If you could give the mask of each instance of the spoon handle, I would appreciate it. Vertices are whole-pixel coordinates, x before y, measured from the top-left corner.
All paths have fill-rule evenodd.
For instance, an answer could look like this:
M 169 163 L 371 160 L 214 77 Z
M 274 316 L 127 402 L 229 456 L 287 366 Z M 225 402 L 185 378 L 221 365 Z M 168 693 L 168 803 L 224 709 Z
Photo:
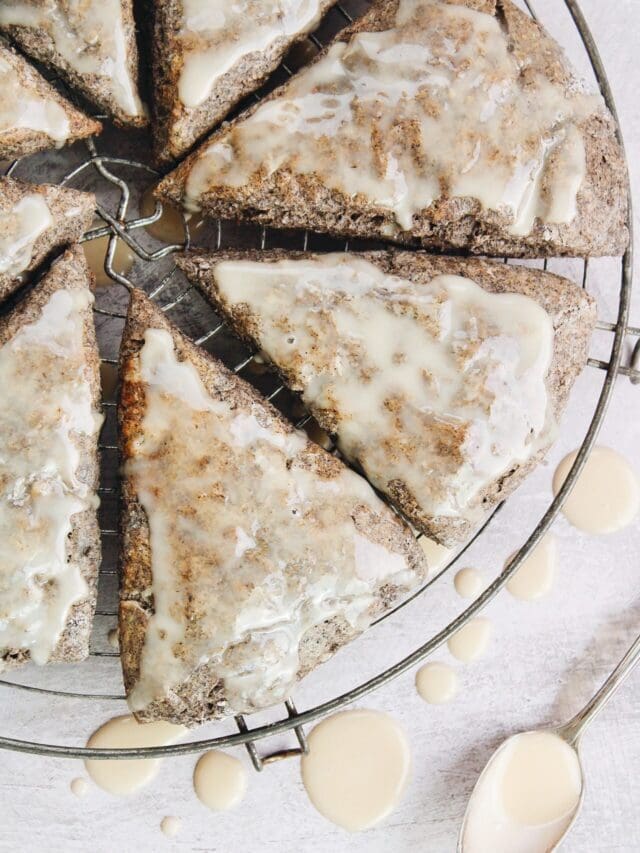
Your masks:
M 639 635 L 616 667 L 597 692 L 581 710 L 567 723 L 561 729 L 562 736 L 572 744 L 576 743 L 585 729 L 628 677 L 633 669 L 640 660 L 640 637 Z

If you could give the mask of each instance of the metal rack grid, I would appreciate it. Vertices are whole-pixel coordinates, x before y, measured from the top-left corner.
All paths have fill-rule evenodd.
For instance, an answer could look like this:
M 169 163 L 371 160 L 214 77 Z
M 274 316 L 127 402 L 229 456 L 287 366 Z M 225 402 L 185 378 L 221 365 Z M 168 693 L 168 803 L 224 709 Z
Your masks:
M 285 701 L 286 716 L 274 722 L 250 728 L 244 716 L 236 716 L 237 733 L 158 747 L 119 749 L 101 749 L 36 742 L 0 736 L 0 748 L 45 755 L 80 758 L 119 759 L 188 754 L 211 748 L 244 744 L 257 771 L 270 762 L 300 754 L 307 749 L 303 726 L 355 701 L 407 671 L 428 656 L 495 597 L 541 539 L 557 515 L 591 451 L 604 418 L 617 375 L 627 376 L 633 384 L 640 383 L 640 328 L 627 325 L 631 290 L 633 237 L 621 264 L 617 317 L 611 321 L 598 320 L 597 329 L 612 336 L 607 358 L 589 358 L 588 366 L 604 372 L 603 385 L 588 428 L 566 482 L 510 563 L 482 594 L 446 626 L 397 663 L 346 692 L 299 713 L 292 699 Z M 92 228 L 82 240 L 108 238 L 104 270 L 112 281 L 120 286 L 125 301 L 97 298 L 95 310 L 100 340 L 100 321 L 123 321 L 127 293 L 135 284 L 116 268 L 117 239 L 121 240 L 137 258 L 135 272 L 146 271 L 140 278 L 155 281 L 150 288 L 135 276 L 136 280 L 171 318 L 176 313 L 183 321 L 195 312 L 187 305 L 194 292 L 194 285 L 186 284 L 170 260 L 172 255 L 191 246 L 190 222 L 184 220 L 184 241 L 150 248 L 144 230 L 162 218 L 163 210 L 158 202 L 150 216 L 135 212 L 134 189 L 151 185 L 159 175 L 146 164 L 134 159 L 101 153 L 93 139 L 86 143 L 86 155 L 57 179 L 60 184 L 78 184 L 90 174 L 99 182 L 97 213 L 104 224 Z M 107 505 L 102 531 L 105 556 L 100 576 L 100 585 L 111 584 L 114 595 L 112 604 L 98 606 L 96 616 L 115 618 L 116 571 L 114 554 L 117 534 L 115 516 L 118 495 L 116 443 L 107 437 L 115 434 L 115 401 L 103 400 L 106 422 L 100 449 L 112 482 L 100 484 L 102 503 Z M 599 53 L 576 0 L 564 0 L 578 31 L 609 109 L 617 119 L 614 100 Z M 217 343 L 225 337 L 225 324 L 216 319 L 204 331 L 194 336 L 196 343 L 216 352 L 237 373 L 250 371 L 255 354 L 243 353 L 239 361 L 228 341 L 218 348 Z M 0 687 L 81 700 L 124 700 L 124 695 L 75 692 L 0 679 Z M 261 756 L 256 749 L 257 741 L 293 730 L 298 745 Z M 353 20 L 352 14 L 368 5 L 360 0 L 342 0 L 331 12 L 334 32 Z M 472 542 L 468 543 L 447 566 L 374 624 L 384 620 L 417 597 L 447 572 Z M 263 248 L 271 241 L 281 239 L 279 232 L 241 228 L 240 240 L 256 242 Z M 284 385 L 274 379 L 271 389 L 260 388 L 268 399 L 278 406 L 288 393 Z M 290 398 L 282 407 L 300 429 L 313 423 L 310 414 L 295 417 L 296 407 Z M 223 247 L 223 222 L 213 223 L 211 237 L 216 248 Z M 637 339 L 627 366 L 621 363 L 626 336 Z M 589 260 L 583 259 L 580 280 L 584 289 L 589 287 Z M 93 647 L 89 658 L 116 657 L 119 653 Z M 315 51 L 323 47 L 319 34 L 311 34 L 306 45 Z M 310 234 L 295 236 L 297 248 L 309 246 Z M 279 74 L 292 75 L 291 61 L 283 62 Z M 101 360 L 113 370 L 116 356 L 107 354 Z M 6 174 L 20 174 L 21 161 L 15 161 Z M 472 539 L 481 534 L 501 507 L 499 506 Z M 114 204 L 105 199 L 105 188 L 118 197 Z M 530 1 L 523 0 L 531 15 L 537 17 Z M 632 217 L 629 209 L 629 227 L 632 232 Z

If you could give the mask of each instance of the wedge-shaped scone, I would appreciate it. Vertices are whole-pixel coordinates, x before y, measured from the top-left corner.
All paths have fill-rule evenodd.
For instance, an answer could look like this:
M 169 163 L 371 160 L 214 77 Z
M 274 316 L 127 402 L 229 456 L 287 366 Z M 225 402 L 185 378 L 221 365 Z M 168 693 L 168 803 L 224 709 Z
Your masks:
M 153 0 L 154 19 L 152 45 L 155 116 L 154 125 L 154 142 L 156 161 L 166 163 L 180 158 L 206 133 L 219 123 L 240 100 L 259 86 L 277 66 L 289 47 L 312 30 L 335 0 L 248 0 L 232 3 L 227 0 Z
M 141 293 L 134 291 L 122 344 L 119 416 L 123 469 L 122 552 L 122 587 L 120 613 L 120 649 L 129 705 L 141 720 L 160 718 L 190 725 L 223 715 L 255 710 L 285 700 L 295 682 L 368 626 L 372 620 L 426 576 L 425 556 L 410 531 L 375 494 L 367 482 L 297 431 L 247 384 L 182 336 Z
M 100 550 L 99 530 L 96 517 L 98 468 L 97 437 L 101 425 L 99 363 L 91 306 L 90 275 L 81 250 L 76 248 L 65 253 L 26 298 L 7 316 L 0 318 L 0 670 L 31 660 L 37 663 L 83 660 L 87 655 L 95 602 Z
M 3 0 L 0 4 L 0 31 L 6 33 L 27 53 L 55 70 L 88 99 L 121 125 L 141 126 L 147 123 L 146 112 L 138 94 L 138 56 L 132 0 Z
M 376 0 L 369 12 L 292 80 L 218 132 L 159 185 L 159 196 L 221 218 L 245 218 L 276 227 L 297 227 L 347 236 L 376 237 L 446 249 L 466 249 L 474 253 L 518 256 L 619 254 L 628 243 L 626 171 L 613 120 L 601 99 L 576 78 L 557 44 L 533 21 L 507 0 Z
M 91 224 L 95 207 L 95 198 L 93 194 L 46 184 L 40 185 L 31 184 L 0 177 L 0 301 L 24 282 L 26 274 L 38 267 L 54 250 L 78 241 Z
M 0 90 L 2 94 L 0 104 L 0 160 L 8 160 L 52 148 L 58 148 L 101 131 L 101 123 L 87 117 L 64 98 L 22 57 L 0 40 Z
M 257 254 L 228 253 L 186 257 L 179 264 L 220 309 L 236 331 L 273 361 L 290 387 L 298 391 L 322 427 L 337 436 L 339 449 L 421 530 L 447 546 L 467 538 L 493 506 L 507 496 L 544 455 L 555 437 L 557 423 L 573 382 L 586 362 L 588 341 L 595 322 L 594 302 L 583 290 L 564 278 L 523 267 L 397 251 L 356 254 L 302 255 L 276 251 Z

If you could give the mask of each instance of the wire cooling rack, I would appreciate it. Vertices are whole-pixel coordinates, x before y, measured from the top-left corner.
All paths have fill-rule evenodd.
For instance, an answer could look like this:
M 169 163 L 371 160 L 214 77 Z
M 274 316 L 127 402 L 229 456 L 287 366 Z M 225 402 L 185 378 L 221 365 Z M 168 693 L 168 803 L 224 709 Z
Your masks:
M 118 346 L 130 288 L 141 287 L 183 331 L 250 381 L 301 428 L 318 438 L 318 427 L 299 402 L 251 353 L 246 351 L 173 264 L 172 256 L 192 245 L 194 222 L 183 221 L 184 237 L 173 244 L 153 238 L 153 227 L 164 215 L 159 203 L 147 216 L 140 211 L 143 194 L 159 177 L 145 162 L 146 139 L 107 129 L 101 137 L 56 154 L 39 155 L 11 164 L 8 175 L 53 182 L 96 191 L 99 222 L 82 240 L 107 240 L 104 268 L 112 287 L 98 289 L 95 308 L 96 324 L 102 354 L 105 422 L 101 438 L 102 474 L 100 489 L 103 561 L 100 573 L 98 604 L 89 660 L 75 667 L 86 668 L 87 684 L 100 684 L 96 662 L 119 654 L 107 641 L 107 631 L 116 625 L 117 600 L 117 524 L 118 468 L 115 415 L 114 380 Z M 159 747 L 119 749 L 100 749 L 0 736 L 0 748 L 45 755 L 81 758 L 134 758 L 191 753 L 211 748 L 244 744 L 257 771 L 270 762 L 297 755 L 307 750 L 303 726 L 365 696 L 420 663 L 494 598 L 540 540 L 557 515 L 593 447 L 618 374 L 640 384 L 640 328 L 627 326 L 632 282 L 632 242 L 615 270 L 620 281 L 616 317 L 598 322 L 597 329 L 608 339 L 604 350 L 588 360 L 589 367 L 603 372 L 602 388 L 575 462 L 564 484 L 512 560 L 484 592 L 450 622 L 400 661 L 347 691 L 300 712 L 290 698 L 285 704 L 285 714 L 272 723 L 252 727 L 244 716 L 235 717 L 237 732 Z M 308 233 L 291 234 L 218 221 L 198 226 L 197 244 L 210 248 L 283 246 L 287 248 L 322 249 L 360 248 L 360 242 L 343 243 Z M 367 0 L 344 0 L 332 9 L 318 31 L 291 52 L 265 90 L 287 78 L 333 35 L 367 7 Z M 108 701 L 124 712 L 123 694 L 60 689 L 50 683 L 55 667 L 28 667 L 24 672 L 29 681 L 0 679 L 1 688 L 84 702 Z M 576 0 L 565 0 L 608 107 L 616 117 L 614 100 L 599 53 Z M 257 741 L 290 731 L 296 736 L 292 747 L 259 755 Z M 469 543 L 450 564 L 428 580 L 423 587 L 378 620 L 377 624 L 423 593 L 457 562 Z M 586 289 L 590 283 L 590 263 L 585 258 L 574 271 L 574 278 Z M 134 265 L 125 275 L 119 260 L 118 241 L 130 251 Z M 622 364 L 626 336 L 635 341 L 627 364 Z M 531 16 L 537 17 L 531 3 L 523 0 Z M 497 509 L 474 538 L 481 534 L 501 507 Z M 45 685 L 35 683 L 46 672 Z M 631 209 L 628 222 L 632 230 Z

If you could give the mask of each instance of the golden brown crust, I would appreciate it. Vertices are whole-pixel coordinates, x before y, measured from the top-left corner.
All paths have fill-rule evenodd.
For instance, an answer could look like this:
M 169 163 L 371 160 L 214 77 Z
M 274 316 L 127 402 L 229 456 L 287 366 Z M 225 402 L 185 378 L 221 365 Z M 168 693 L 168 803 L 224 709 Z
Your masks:
M 562 414 L 572 385 L 586 363 L 589 342 L 596 320 L 595 303 L 591 296 L 568 280 L 556 275 L 521 266 L 507 265 L 476 259 L 435 256 L 422 252 L 389 250 L 358 255 L 379 267 L 383 272 L 426 284 L 437 274 L 454 274 L 470 278 L 487 290 L 495 293 L 510 292 L 526 295 L 538 302 L 551 316 L 554 329 L 554 353 L 547 379 L 547 385 L 556 418 Z M 230 309 L 217 291 L 213 270 L 221 260 L 247 259 L 261 261 L 309 257 L 310 253 L 271 250 L 263 252 L 226 251 L 204 255 L 193 253 L 178 258 L 178 265 L 228 320 L 234 331 L 254 348 L 261 349 L 259 320 L 241 306 Z M 428 535 L 445 544 L 454 544 L 467 538 L 474 530 L 467 520 L 426 515 L 406 485 L 400 481 L 393 481 L 389 486 L 388 495 L 411 522 Z M 548 449 L 548 445 L 524 464 L 503 475 L 479 496 L 477 502 L 486 513 L 512 492 L 544 457 Z M 311 409 L 322 427 L 331 433 L 334 426 L 326 409 Z M 280 370 L 283 379 L 295 392 L 303 390 L 298 378 L 285 370 Z
M 303 228 L 338 236 L 389 239 L 399 243 L 453 252 L 465 250 L 475 254 L 518 257 L 620 255 L 628 245 L 626 167 L 612 116 L 605 108 L 580 124 L 586 151 L 586 175 L 578 194 L 578 211 L 571 224 L 547 225 L 537 220 L 530 234 L 516 237 L 509 234 L 506 216 L 484 209 L 476 199 L 442 197 L 414 217 L 412 229 L 397 233 L 393 211 L 326 187 L 314 173 L 297 175 L 284 168 L 241 187 L 216 187 L 203 195 L 200 202 L 206 215 L 227 219 L 244 219 L 277 228 Z M 511 50 L 526 59 L 527 73 L 540 72 L 570 88 L 579 85 L 556 42 L 536 23 L 507 0 L 451 0 L 456 4 L 495 14 L 509 36 Z M 375 0 L 370 10 L 352 26 L 339 33 L 335 40 L 348 41 L 354 34 L 365 31 L 375 32 L 389 28 L 394 22 L 399 0 Z M 157 186 L 157 195 L 176 204 L 183 203 L 185 183 L 199 152 L 195 152 Z M 219 131 L 220 135 L 252 114 L 262 104 L 286 92 L 286 83 Z M 216 141 L 219 135 L 213 134 L 206 144 Z M 325 55 L 330 45 L 314 61 Z
M 72 527 L 67 548 L 69 559 L 78 565 L 88 587 L 88 595 L 84 600 L 72 606 L 63 632 L 48 662 L 64 662 L 79 661 L 87 658 L 97 593 L 97 582 L 100 559 L 100 532 L 95 509 L 88 509 L 72 516 Z M 52 266 L 50 270 L 11 312 L 0 319 L 0 346 L 14 337 L 21 328 L 37 319 L 53 293 L 62 289 L 83 290 L 91 286 L 91 276 L 82 249 L 76 247 L 67 251 Z M 87 307 L 84 325 L 84 354 L 89 373 L 93 406 L 100 409 L 100 364 L 91 307 Z M 76 436 L 75 440 L 80 454 L 79 479 L 93 491 L 98 489 L 99 461 L 96 436 Z M 4 654 L 3 659 L 5 666 L 19 665 L 29 660 L 29 653 L 22 650 L 13 650 Z

